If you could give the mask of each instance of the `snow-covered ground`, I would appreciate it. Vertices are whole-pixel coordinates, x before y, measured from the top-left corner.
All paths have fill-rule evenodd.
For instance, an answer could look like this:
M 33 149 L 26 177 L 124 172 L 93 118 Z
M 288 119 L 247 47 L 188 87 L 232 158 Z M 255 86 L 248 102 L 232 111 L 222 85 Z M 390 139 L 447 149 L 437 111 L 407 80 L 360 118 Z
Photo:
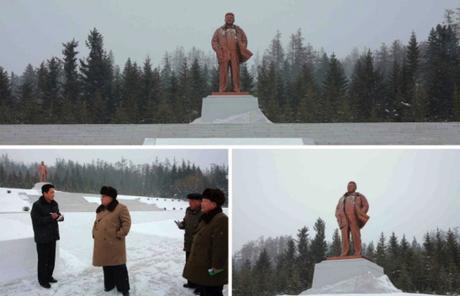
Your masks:
M 142 203 L 153 205 L 155 205 L 159 208 L 163 210 L 185 210 L 188 206 L 188 201 L 184 200 L 175 199 L 169 198 L 153 197 L 139 196 L 121 195 L 117 195 L 117 199 L 121 201 L 126 200 L 136 200 Z M 100 204 L 100 197 L 88 196 L 83 196 L 88 202 L 93 203 Z
M 14 280 L 0 280 L 0 295 L 58 295 L 62 296 L 87 295 L 119 295 L 116 291 L 104 292 L 102 267 L 92 267 L 92 257 L 93 241 L 91 235 L 91 231 L 95 216 L 95 212 L 74 212 L 64 213 L 65 221 L 60 224 L 60 231 L 61 239 L 58 243 L 58 254 L 54 276 L 58 281 L 50 290 L 39 287 L 36 277 L 35 246 L 31 238 L 33 234 L 29 212 L 18 211 L 0 212 L 0 223 L 5 227 L 0 233 L 0 243 L 14 243 L 31 244 L 31 248 L 25 248 L 29 253 L 20 255 L 27 257 L 27 266 L 4 265 L 6 270 L 0 270 L 1 273 L 21 274 L 25 270 L 18 271 L 25 268 L 28 275 Z M 185 295 L 194 295 L 191 290 L 182 287 L 186 280 L 182 278 L 182 272 L 185 261 L 185 254 L 183 250 L 183 231 L 176 228 L 173 220 L 181 220 L 184 215 L 186 205 L 181 205 L 183 211 L 131 211 L 132 227 L 127 237 L 127 264 L 131 288 L 131 295 Z M 13 199 L 13 190 L 11 194 L 12 205 L 18 208 L 25 200 L 21 194 L 16 194 Z M 0 254 L 0 263 L 12 257 L 12 252 L 1 249 Z M 170 204 L 184 203 L 170 200 Z M 226 285 L 224 294 L 228 296 L 228 289 Z M 0 191 L 0 198 L 5 199 L 4 194 Z M 22 237 L 28 237 L 28 240 L 21 241 Z M 23 188 L 17 191 L 25 192 Z
M 19 212 L 23 211 L 25 207 L 31 208 L 31 203 L 28 196 L 39 196 L 40 194 L 38 190 L 30 189 L 6 188 L 0 187 L 0 202 L 2 206 L 0 209 L 0 213 L 3 212 Z

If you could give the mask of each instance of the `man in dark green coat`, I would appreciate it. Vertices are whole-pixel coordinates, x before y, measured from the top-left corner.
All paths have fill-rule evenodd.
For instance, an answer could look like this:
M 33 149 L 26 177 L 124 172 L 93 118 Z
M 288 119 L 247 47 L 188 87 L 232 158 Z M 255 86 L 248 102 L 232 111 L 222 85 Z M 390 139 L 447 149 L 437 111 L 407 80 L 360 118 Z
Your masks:
M 192 244 L 193 236 L 196 231 L 202 215 L 201 209 L 201 205 L 202 195 L 199 193 L 191 193 L 187 195 L 189 206 L 186 210 L 186 214 L 182 221 L 175 221 L 179 229 L 185 230 L 184 235 L 184 250 L 186 254 L 186 262 L 190 254 Z M 189 281 L 182 286 L 189 288 L 196 288 L 195 284 Z
M 228 217 L 223 213 L 221 208 L 225 201 L 225 194 L 219 189 L 208 189 L 203 192 L 203 197 L 201 206 L 203 214 L 199 225 L 193 239 L 190 255 L 187 261 L 184 269 L 183 276 L 193 283 L 199 285 L 199 291 L 201 296 L 223 296 L 223 286 L 228 283 Z

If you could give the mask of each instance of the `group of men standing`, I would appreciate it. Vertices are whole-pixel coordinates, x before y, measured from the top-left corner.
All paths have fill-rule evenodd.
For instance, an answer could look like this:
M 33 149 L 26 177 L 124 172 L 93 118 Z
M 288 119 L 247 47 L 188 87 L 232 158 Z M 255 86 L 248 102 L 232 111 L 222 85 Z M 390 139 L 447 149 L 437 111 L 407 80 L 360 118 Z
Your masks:
M 186 263 L 182 274 L 187 281 L 184 287 L 194 289 L 195 294 L 205 296 L 218 296 L 223 295 L 223 286 L 228 283 L 228 217 L 222 212 L 222 206 L 225 202 L 225 195 L 221 190 L 208 188 L 201 194 L 196 193 L 188 194 L 189 206 L 182 221 L 176 221 L 179 228 L 185 230 L 184 239 L 184 250 L 186 254 Z M 94 240 L 93 257 L 93 266 L 102 266 L 104 279 L 104 290 L 109 291 L 115 288 L 124 295 L 129 295 L 130 289 L 128 271 L 126 265 L 126 250 L 125 239 L 130 229 L 131 223 L 130 215 L 127 207 L 117 201 L 117 190 L 109 186 L 103 186 L 100 191 L 101 197 L 101 203 L 97 209 L 92 234 Z M 48 289 L 57 281 L 53 276 L 55 263 L 56 241 L 60 239 L 58 222 L 64 221 L 64 217 L 60 212 L 58 204 L 54 199 L 55 195 L 55 187 L 51 184 L 46 184 L 41 187 L 42 196 L 32 205 L 31 216 L 38 258 L 37 269 L 38 283 L 44 288 Z
M 186 210 L 185 218 L 181 221 L 175 221 L 179 228 L 184 230 L 184 249 L 186 256 L 186 262 L 184 268 L 183 275 L 188 281 L 183 287 L 194 289 L 194 294 L 205 296 L 219 296 L 223 295 L 223 287 L 228 281 L 228 217 L 222 212 L 222 206 L 225 202 L 225 194 L 219 189 L 212 189 L 208 188 L 201 194 L 196 193 L 188 194 L 189 206 Z

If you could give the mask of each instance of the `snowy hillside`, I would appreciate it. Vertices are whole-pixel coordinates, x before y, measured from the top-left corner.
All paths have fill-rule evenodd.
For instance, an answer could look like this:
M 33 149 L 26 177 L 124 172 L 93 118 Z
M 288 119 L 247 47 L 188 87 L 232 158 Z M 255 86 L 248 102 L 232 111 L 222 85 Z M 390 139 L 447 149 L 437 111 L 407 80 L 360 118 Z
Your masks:
M 185 280 L 181 277 L 186 255 L 183 251 L 183 232 L 176 227 L 173 221 L 183 219 L 186 204 L 178 205 L 182 202 L 170 200 L 163 206 L 181 208 L 184 210 L 168 211 L 131 211 L 132 227 L 127 239 L 127 264 L 129 275 L 132 295 L 185 295 L 194 295 L 191 290 L 181 287 Z M 50 295 L 71 296 L 84 294 L 89 295 L 119 295 L 116 291 L 104 292 L 102 268 L 92 266 L 92 255 L 93 241 L 91 235 L 91 231 L 95 216 L 95 212 L 70 212 L 64 213 L 65 221 L 60 224 L 61 239 L 58 243 L 58 256 L 54 275 L 58 282 L 49 290 L 44 289 L 39 286 L 36 277 L 36 264 L 35 259 L 29 259 L 27 266 L 14 266 L 0 272 L 5 273 L 20 274 L 17 269 L 26 269 L 28 275 L 15 280 L 0 280 L 0 295 Z M 33 235 L 30 217 L 28 213 L 21 210 L 0 213 L 0 224 L 8 225 L 7 230 L 0 232 L 0 243 L 14 242 L 23 237 L 29 237 Z M 28 201 L 20 194 L 14 195 L 17 190 L 11 190 L 10 203 L 13 208 L 19 208 Z M 24 241 L 32 246 L 28 249 L 31 254 L 21 254 L 30 258 L 36 258 L 34 240 Z M 12 254 L 0 249 L 0 261 L 5 261 Z M 6 197 L 1 191 L 0 197 L 3 201 Z M 224 295 L 228 295 L 227 286 Z M 23 192 L 24 188 L 17 191 Z

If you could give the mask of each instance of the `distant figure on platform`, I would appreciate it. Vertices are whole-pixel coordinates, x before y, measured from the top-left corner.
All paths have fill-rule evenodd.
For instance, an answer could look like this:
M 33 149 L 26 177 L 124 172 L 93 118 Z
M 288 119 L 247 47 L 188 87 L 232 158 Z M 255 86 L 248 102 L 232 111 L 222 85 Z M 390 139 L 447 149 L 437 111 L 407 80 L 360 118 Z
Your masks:
M 58 203 L 54 200 L 55 192 L 55 187 L 51 184 L 46 184 L 41 187 L 42 194 L 38 201 L 34 202 L 31 212 L 31 216 L 38 257 L 37 271 L 38 275 L 38 281 L 41 286 L 45 288 L 51 288 L 50 283 L 56 283 L 57 281 L 53 276 L 53 274 L 55 263 L 56 241 L 60 239 L 58 222 L 65 220 L 63 216 L 59 211 Z
M 238 93 L 241 91 L 240 86 L 240 64 L 248 60 L 253 55 L 247 48 L 248 41 L 245 32 L 238 26 L 234 25 L 235 17 L 233 13 L 230 12 L 225 15 L 225 24 L 216 30 L 212 39 L 212 48 L 216 53 L 219 66 L 219 92 L 225 92 L 227 88 L 228 74 L 229 68 L 231 71 L 233 91 Z
M 350 181 L 347 187 L 347 191 L 339 200 L 336 210 L 336 216 L 342 235 L 342 251 L 341 256 L 349 256 L 350 246 L 350 232 L 352 236 L 354 251 L 354 256 L 361 256 L 361 242 L 360 229 L 364 227 L 369 218 L 367 214 L 369 207 L 368 201 L 365 196 L 358 192 L 356 192 L 357 186 L 354 181 Z
M 203 213 L 197 231 L 194 235 L 190 254 L 184 269 L 183 276 L 191 282 L 197 285 L 201 296 L 223 296 L 223 285 L 227 284 L 228 280 L 228 218 L 222 211 L 222 206 L 225 201 L 225 194 L 219 189 L 212 189 L 208 188 L 203 192 L 201 208 Z
M 46 182 L 48 174 L 47 167 L 44 162 L 45 161 L 41 161 L 41 163 L 38 167 L 39 178 L 40 182 Z
M 126 253 L 125 238 L 130 230 L 131 222 L 130 214 L 127 207 L 116 200 L 117 196 L 117 190 L 109 186 L 103 186 L 100 191 L 101 197 L 101 204 L 96 210 L 96 217 L 92 231 L 92 235 L 94 240 L 93 259 L 93 266 L 103 266 L 104 284 L 104 289 L 108 292 L 115 288 L 125 296 L 129 295 L 130 287 L 128 273 L 126 265 Z
M 199 224 L 202 215 L 201 206 L 202 198 L 202 194 L 198 193 L 191 193 L 187 195 L 189 206 L 186 210 L 186 214 L 182 221 L 175 221 L 175 222 L 179 229 L 185 230 L 184 235 L 184 249 L 186 256 L 186 263 L 190 254 L 193 238 Z M 194 283 L 188 280 L 186 284 L 182 285 L 185 287 L 195 289 L 198 287 Z

